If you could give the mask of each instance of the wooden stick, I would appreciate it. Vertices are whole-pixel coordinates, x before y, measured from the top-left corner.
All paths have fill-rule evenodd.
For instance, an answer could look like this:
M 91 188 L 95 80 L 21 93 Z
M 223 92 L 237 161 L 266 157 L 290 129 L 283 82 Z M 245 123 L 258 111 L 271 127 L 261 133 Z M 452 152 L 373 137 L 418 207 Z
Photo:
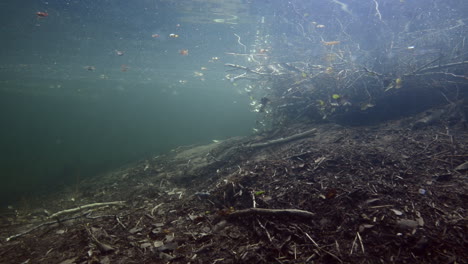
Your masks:
M 250 208 L 248 209 L 240 210 L 233 212 L 228 215 L 229 218 L 236 218 L 253 215 L 266 216 L 293 216 L 305 218 L 311 218 L 315 216 L 315 214 L 311 212 L 303 210 L 295 209 L 275 209 L 255 208 Z
M 5 239 L 7 242 L 13 239 L 20 237 L 33 231 L 40 228 L 41 227 L 51 225 L 59 223 L 55 220 L 53 221 L 42 223 L 31 228 L 27 230 L 11 236 Z M 72 220 L 85 216 L 90 213 L 88 212 L 87 212 L 82 215 L 77 216 L 65 219 L 62 219 L 61 222 Z
M 361 247 L 363 255 L 364 253 L 365 255 L 365 251 L 361 236 L 360 236 L 359 232 L 357 232 L 357 236 L 359 240 Z
M 271 75 L 267 73 L 264 73 L 250 69 L 250 68 L 240 65 L 227 63 L 227 64 L 224 65 L 230 67 L 232 67 L 233 68 L 245 70 L 245 71 L 253 73 L 260 75 Z
M 64 214 L 73 213 L 81 210 L 84 209 L 90 208 L 103 206 L 110 205 L 123 205 L 124 203 L 124 201 L 113 201 L 115 202 L 111 202 L 97 203 L 89 204 L 81 206 L 74 208 L 63 210 L 55 213 L 48 217 L 51 218 L 55 218 L 59 216 Z
M 248 147 L 253 148 L 264 147 L 275 144 L 282 143 L 289 141 L 295 140 L 307 136 L 316 132 L 316 129 L 312 129 L 310 130 L 293 135 L 285 138 L 281 138 L 272 140 L 262 143 L 256 143 L 248 145 Z

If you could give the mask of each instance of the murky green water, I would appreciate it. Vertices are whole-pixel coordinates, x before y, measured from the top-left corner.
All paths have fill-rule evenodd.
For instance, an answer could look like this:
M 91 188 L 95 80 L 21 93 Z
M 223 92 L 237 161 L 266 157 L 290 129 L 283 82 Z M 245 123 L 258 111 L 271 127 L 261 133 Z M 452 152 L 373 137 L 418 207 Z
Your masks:
M 24 196 L 34 196 L 36 192 L 50 191 L 54 187 L 70 184 L 124 164 L 167 151 L 180 145 L 203 143 L 216 139 L 249 134 L 255 119 L 248 107 L 248 97 L 239 93 L 239 89 L 223 79 L 225 74 L 224 64 L 226 60 L 224 52 L 231 47 L 238 49 L 231 24 L 213 23 L 211 18 L 181 9 L 179 4 L 168 1 L 48 1 L 31 1 L 27 2 L 5 1 L 0 5 L 6 14 L 0 18 L 2 24 L 0 50 L 0 108 L 1 180 L 0 189 L 2 204 L 7 204 Z M 48 17 L 38 17 L 35 12 L 48 12 Z M 184 48 L 190 53 L 186 56 L 179 54 Z M 215 19 L 224 16 L 208 12 Z M 169 34 L 178 34 L 177 39 Z M 200 17 L 202 21 L 192 22 Z

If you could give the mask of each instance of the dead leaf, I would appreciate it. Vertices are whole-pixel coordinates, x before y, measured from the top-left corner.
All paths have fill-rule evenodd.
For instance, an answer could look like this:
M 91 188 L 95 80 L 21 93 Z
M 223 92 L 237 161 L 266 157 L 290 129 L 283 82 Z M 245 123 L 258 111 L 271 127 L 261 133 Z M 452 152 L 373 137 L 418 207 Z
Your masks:
M 406 219 L 401 219 L 397 221 L 397 225 L 400 229 L 405 230 L 409 230 L 416 229 L 418 225 L 418 222 L 414 220 Z
M 155 241 L 154 240 L 153 246 L 156 248 L 158 248 L 164 245 L 164 242 L 162 241 L 157 241 L 159 240 Z
M 134 234 L 142 230 L 142 228 L 138 228 L 136 227 L 131 229 L 128 231 L 132 234 Z
M 398 216 L 400 216 L 404 213 L 400 211 L 395 209 L 389 209 L 397 215 Z
M 359 227 L 359 232 L 363 232 L 366 228 L 367 229 L 374 227 L 374 225 L 368 224 L 361 224 Z
M 59 235 L 64 234 L 66 231 L 62 229 L 60 229 L 55 232 L 55 233 Z
M 139 246 L 142 248 L 147 248 L 152 246 L 152 244 L 148 242 L 147 243 L 143 243 Z

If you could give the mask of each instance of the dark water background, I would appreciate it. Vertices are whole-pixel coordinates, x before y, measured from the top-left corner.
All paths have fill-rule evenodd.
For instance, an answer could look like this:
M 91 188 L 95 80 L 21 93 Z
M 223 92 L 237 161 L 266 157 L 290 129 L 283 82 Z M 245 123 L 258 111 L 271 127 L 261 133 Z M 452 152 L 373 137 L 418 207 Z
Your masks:
M 436 58 L 466 59 L 468 46 L 465 42 L 468 20 L 468 0 L 430 0 L 424 1 L 402 0 L 290 0 L 199 0 L 77 0 L 23 1 L 5 0 L 0 3 L 1 12 L 0 21 L 0 204 L 4 205 L 67 185 L 72 185 L 83 179 L 134 161 L 159 154 L 181 145 L 208 143 L 212 140 L 250 134 L 257 118 L 249 105 L 248 83 L 238 85 L 225 79 L 226 63 L 248 64 L 245 57 L 225 53 L 250 53 L 252 49 L 262 47 L 274 50 L 275 62 L 307 61 L 312 64 L 323 63 L 324 52 L 332 47 L 324 47 L 323 42 L 344 39 L 348 40 L 346 52 L 356 65 L 365 65 L 394 79 L 400 74 L 408 73 L 403 67 L 419 61 L 423 64 Z M 363 123 L 366 119 L 375 122 L 419 111 L 446 102 L 444 98 L 429 91 L 396 96 L 380 102 L 373 116 L 358 115 L 354 123 Z M 445 91 L 450 99 L 466 92 L 457 86 L 457 91 Z M 39 18 L 35 12 L 48 12 L 48 17 Z M 188 56 L 178 54 L 187 48 Z M 118 56 L 116 51 L 124 51 L 124 56 Z M 319 24 L 327 25 L 325 29 L 318 29 Z

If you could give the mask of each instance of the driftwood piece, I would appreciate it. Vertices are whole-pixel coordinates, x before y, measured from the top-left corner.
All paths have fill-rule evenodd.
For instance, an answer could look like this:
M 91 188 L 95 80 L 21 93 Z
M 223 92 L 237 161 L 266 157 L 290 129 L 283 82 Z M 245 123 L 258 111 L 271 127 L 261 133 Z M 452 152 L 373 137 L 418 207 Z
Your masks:
M 316 131 L 316 129 L 313 129 L 303 132 L 284 138 L 282 138 L 276 139 L 261 143 L 256 143 L 248 145 L 248 147 L 252 148 L 256 148 L 269 146 L 272 145 L 286 142 L 294 140 L 305 137 L 309 135 L 314 134 Z
M 254 208 L 250 208 L 248 209 L 240 210 L 233 212 L 228 215 L 229 218 L 240 218 L 242 217 L 255 215 L 262 216 L 277 216 L 290 217 L 311 218 L 315 216 L 315 214 L 313 213 L 308 211 L 296 209 L 274 209 Z
M 49 216 L 49 218 L 54 218 L 64 214 L 73 213 L 81 210 L 84 209 L 90 208 L 103 206 L 110 205 L 123 205 L 124 203 L 124 201 L 113 201 L 115 202 L 110 202 L 96 203 L 84 205 L 74 208 L 63 210 L 55 213 Z

